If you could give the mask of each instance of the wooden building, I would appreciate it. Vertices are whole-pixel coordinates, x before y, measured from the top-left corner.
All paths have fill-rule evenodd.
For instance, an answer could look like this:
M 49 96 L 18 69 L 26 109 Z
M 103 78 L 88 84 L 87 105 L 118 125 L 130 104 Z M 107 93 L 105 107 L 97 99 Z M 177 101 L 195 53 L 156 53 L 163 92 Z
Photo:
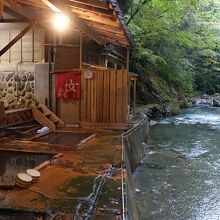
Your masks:
M 0 0 L 0 100 L 4 101 L 6 110 L 22 108 L 27 108 L 35 104 L 42 103 L 50 108 L 54 112 L 68 125 L 72 125 L 84 127 L 117 128 L 126 128 L 126 120 L 128 115 L 129 103 L 129 77 L 128 73 L 129 65 L 129 51 L 133 45 L 131 35 L 126 25 L 121 11 L 116 0 L 4 0 Z M 79 94 L 76 98 L 58 97 L 57 92 L 57 85 L 60 76 L 64 76 L 66 74 L 79 74 L 80 79 L 79 83 L 73 83 L 71 88 L 74 90 L 75 86 L 79 86 Z M 69 19 L 69 26 L 64 30 L 55 30 L 53 23 L 55 15 L 64 13 Z

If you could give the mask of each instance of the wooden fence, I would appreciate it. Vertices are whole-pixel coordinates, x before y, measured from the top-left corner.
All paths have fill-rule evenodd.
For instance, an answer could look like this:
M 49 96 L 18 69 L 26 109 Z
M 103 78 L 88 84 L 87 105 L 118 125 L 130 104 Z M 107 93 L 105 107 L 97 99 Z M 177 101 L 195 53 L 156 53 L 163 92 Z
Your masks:
M 81 83 L 81 99 L 80 116 L 81 126 L 85 127 L 88 126 L 96 127 L 117 128 L 126 128 L 126 122 L 128 103 L 128 74 L 127 70 L 114 70 L 110 69 L 106 70 L 101 70 L 93 69 L 93 76 L 90 80 L 85 78 L 85 74 L 86 70 L 82 70 Z

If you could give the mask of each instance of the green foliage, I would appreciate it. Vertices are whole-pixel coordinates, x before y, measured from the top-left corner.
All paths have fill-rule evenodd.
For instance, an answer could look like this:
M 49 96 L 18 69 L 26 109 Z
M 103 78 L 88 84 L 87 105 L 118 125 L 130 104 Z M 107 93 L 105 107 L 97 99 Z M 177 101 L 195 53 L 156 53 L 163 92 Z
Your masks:
M 220 92 L 220 57 L 218 51 L 220 50 L 218 32 L 216 24 L 220 18 L 220 2 L 216 0 L 150 0 L 146 1 L 142 0 L 125 1 L 121 0 L 122 5 L 126 4 L 126 17 L 135 40 L 136 46 L 133 52 L 132 63 L 133 71 L 137 71 L 144 81 L 145 76 L 153 73 L 158 75 L 164 79 L 169 85 L 175 88 L 175 90 L 186 95 L 191 94 L 196 90 L 203 92 Z

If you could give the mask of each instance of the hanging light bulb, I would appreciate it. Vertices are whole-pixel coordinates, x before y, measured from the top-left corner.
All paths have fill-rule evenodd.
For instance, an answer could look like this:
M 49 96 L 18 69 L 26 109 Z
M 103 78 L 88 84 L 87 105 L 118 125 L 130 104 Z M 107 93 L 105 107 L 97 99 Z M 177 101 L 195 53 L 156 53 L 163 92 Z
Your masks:
M 55 28 L 59 31 L 61 31 L 65 30 L 68 26 L 70 22 L 69 18 L 67 18 L 69 17 L 65 15 L 60 13 L 57 13 L 55 16 L 54 20 L 54 24 Z

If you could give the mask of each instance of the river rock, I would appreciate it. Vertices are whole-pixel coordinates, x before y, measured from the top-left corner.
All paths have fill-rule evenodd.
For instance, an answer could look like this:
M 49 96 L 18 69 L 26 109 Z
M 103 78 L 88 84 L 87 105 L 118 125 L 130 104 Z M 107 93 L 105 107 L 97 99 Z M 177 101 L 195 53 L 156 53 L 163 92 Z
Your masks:
M 1 97 L 5 97 L 7 94 L 7 92 L 5 90 L 0 92 Z
M 20 97 L 21 95 L 22 97 L 26 95 L 26 91 L 24 90 L 20 93 Z
M 0 82 L 0 91 L 2 91 L 7 88 L 7 86 L 6 82 Z
M 16 100 L 15 97 L 11 96 L 13 95 L 9 95 L 7 96 L 8 104 L 11 104 Z
M 32 100 L 28 100 L 25 105 L 26 108 L 30 107 L 32 104 Z
M 11 94 L 13 94 L 13 90 L 12 89 L 8 89 L 8 93 Z
M 25 83 L 23 82 L 19 82 L 18 85 L 18 90 L 21 91 L 25 88 Z
M 34 91 L 35 86 L 34 82 L 31 82 L 31 86 Z
M 188 101 L 186 104 L 186 108 L 191 108 L 193 104 L 192 102 Z
M 3 81 L 5 79 L 5 75 L 4 72 L 0 72 L 0 81 Z
M 196 97 L 194 97 L 190 99 L 190 102 L 193 104 L 197 104 L 199 102 L 200 98 Z
M 27 99 L 29 100 L 32 99 L 32 93 L 27 93 L 26 98 Z
M 29 82 L 27 82 L 26 86 L 26 90 L 27 92 L 31 92 L 32 90 L 31 83 Z
M 13 95 L 15 96 L 13 97 L 19 98 L 20 94 L 19 96 L 19 92 L 15 92 Z
M 21 103 L 25 104 L 24 103 L 26 102 L 24 98 L 21 98 Z
M 14 75 L 13 71 L 12 73 L 9 73 L 6 78 L 7 83 Z
M 15 93 L 17 90 L 17 83 L 13 82 L 13 87 Z
M 29 81 L 34 81 L 34 74 L 33 73 L 29 73 L 28 80 Z
M 8 102 L 5 100 L 4 99 L 4 104 L 5 110 L 8 110 L 9 106 Z
M 24 82 L 28 81 L 27 80 L 27 77 L 24 75 L 21 76 L 21 81 Z
M 218 98 L 214 98 L 213 101 L 213 107 L 220 107 L 220 98 L 216 99 Z
M 20 82 L 21 79 L 19 75 L 17 73 L 14 77 L 14 81 L 16 82 Z
M 212 106 L 213 104 L 213 99 L 211 98 L 205 98 L 207 99 L 202 98 L 201 100 L 200 98 L 196 104 L 203 104 Z

